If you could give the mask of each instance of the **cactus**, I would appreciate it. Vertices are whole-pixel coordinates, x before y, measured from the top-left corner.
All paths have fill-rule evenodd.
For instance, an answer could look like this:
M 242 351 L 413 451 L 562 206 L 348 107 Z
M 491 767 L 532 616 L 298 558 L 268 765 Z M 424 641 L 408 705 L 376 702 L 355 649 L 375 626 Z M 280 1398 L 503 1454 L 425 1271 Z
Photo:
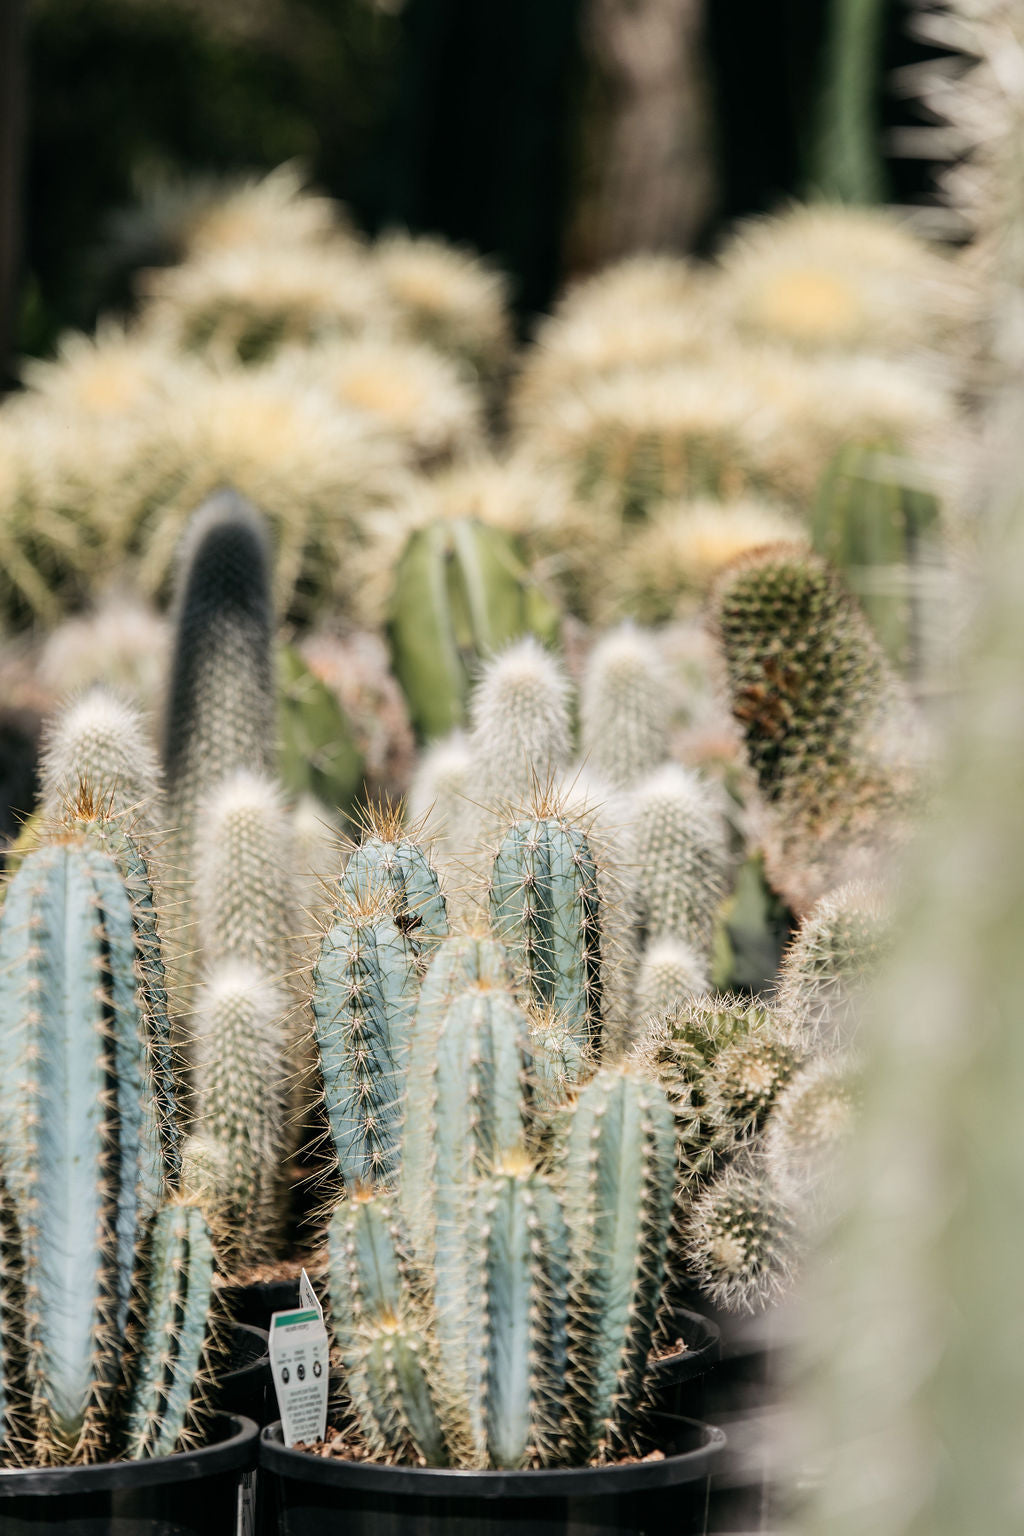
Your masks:
M 891 442 L 849 443 L 837 453 L 821 482 L 812 514 L 811 531 L 814 548 L 841 570 L 864 611 L 886 655 L 897 668 L 916 670 L 922 660 L 924 620 L 921 608 L 920 572 L 913 572 L 938 530 L 939 510 L 935 495 L 913 484 L 913 470 Z
M 408 1260 L 401 1237 L 400 1217 L 395 1196 L 369 1192 L 368 1187 L 356 1187 L 334 1212 L 328 1232 L 329 1285 L 332 1325 L 343 1348 L 364 1324 L 389 1313 L 397 1315 L 402 1305 Z
M 311 795 L 346 814 L 354 804 L 363 784 L 365 762 L 352 725 L 332 690 L 317 676 L 294 646 L 281 646 L 278 658 L 277 724 L 279 741 L 279 769 L 284 784 L 291 796 Z
M 643 1014 L 661 1016 L 675 1011 L 689 999 L 708 990 L 709 981 L 705 963 L 686 943 L 670 936 L 654 940 L 646 946 L 642 956 L 636 986 L 636 1012 Z
M 849 883 L 819 901 L 804 918 L 783 957 L 776 998 L 777 1010 L 812 1039 L 825 1036 L 841 1040 L 851 1032 L 866 988 L 891 948 L 893 934 L 879 890 L 863 883 Z
M 481 984 L 454 998 L 433 1040 L 432 1060 L 410 1073 L 403 1150 L 405 1173 L 400 1191 L 405 1218 L 417 1256 L 431 1270 L 441 1371 L 452 1399 L 465 1405 L 471 1442 L 482 1457 L 486 1440 L 472 1311 L 475 1290 L 471 1275 L 472 1243 L 465 1212 L 473 1180 L 487 1174 L 502 1154 L 526 1143 L 526 1089 L 530 1071 L 527 1020 L 506 990 Z M 422 1025 L 418 1014 L 413 1033 Z
M 407 698 L 413 723 L 422 738 L 440 737 L 463 721 L 472 677 L 480 663 L 517 637 L 532 633 L 548 645 L 557 639 L 560 616 L 526 569 L 521 549 L 510 535 L 469 516 L 435 521 L 410 533 L 395 570 L 388 624 L 393 669 Z
M 197 822 L 200 804 L 228 775 L 240 769 L 263 774 L 272 769 L 274 723 L 268 545 L 264 527 L 251 507 L 232 492 L 212 496 L 194 518 L 182 563 L 173 663 L 164 726 L 163 756 L 167 820 L 172 831 L 168 849 L 168 861 L 178 869 L 192 868 L 197 848 Z M 193 915 L 185 905 L 177 942 L 185 953 L 193 946 Z
M 397 921 L 386 892 L 354 901 L 344 895 L 325 936 L 313 972 L 313 1015 L 330 1130 L 341 1176 L 350 1188 L 358 1181 L 387 1184 L 398 1174 L 400 1105 L 408 1068 L 410 1027 L 417 1000 L 419 976 L 414 945 Z
M 145 1244 L 145 1316 L 140 1321 L 141 1335 L 133 1372 L 133 1386 L 124 1428 L 127 1456 L 137 1460 L 193 1448 L 202 1433 L 205 1389 L 213 1383 L 206 1360 L 211 1346 L 211 1314 L 215 1314 L 213 1285 L 214 1269 L 213 1245 L 202 1212 L 195 1205 L 174 1204 L 159 1211 Z
M 196 1074 L 195 1134 L 213 1147 L 209 1211 L 220 1253 L 240 1272 L 278 1253 L 288 1196 L 284 1167 L 294 1139 L 287 1097 L 290 1074 L 288 1045 L 282 1023 L 288 1016 L 288 996 L 251 961 L 224 959 L 212 968 L 196 996 L 194 1054 Z
M 0 922 L 0 998 L 6 1025 L 0 1044 L 0 1157 L 20 1231 L 25 1304 L 20 1326 L 26 1354 L 26 1450 L 34 1463 L 102 1460 L 110 1451 L 110 1421 L 119 1385 L 136 1246 L 146 1221 L 160 1203 L 165 1182 L 160 1117 L 150 1054 L 147 967 L 137 941 L 131 898 L 112 859 L 80 834 L 31 851 L 8 887 Z
M 755 1164 L 733 1163 L 704 1189 L 694 1202 L 684 1225 L 684 1261 L 691 1275 L 715 1304 L 729 1311 L 754 1313 L 780 1297 L 791 1283 L 798 1232 L 793 1211 Z
M 417 956 L 425 963 L 438 944 L 448 933 L 447 909 L 435 869 L 414 835 L 403 836 L 401 808 L 394 810 L 390 805 L 371 809 L 364 816 L 362 841 L 349 858 L 340 885 L 341 891 L 355 903 L 386 896 L 390 898 L 395 922 L 409 940 Z
M 518 1468 L 533 1461 L 548 1462 L 559 1453 L 566 1428 L 568 1345 L 567 1303 L 569 1240 L 563 1213 L 550 1184 L 517 1149 L 497 1160 L 494 1173 L 474 1190 L 469 1216 L 472 1228 L 480 1234 L 479 1250 L 481 1311 L 480 1376 L 488 1458 L 492 1466 Z
M 289 967 L 297 913 L 291 857 L 293 830 L 277 784 L 269 776 L 242 769 L 227 775 L 198 803 L 194 901 L 197 926 L 202 938 L 203 959 L 209 967 L 230 959 L 258 966 L 275 982 L 282 979 Z
M 360 1332 L 357 1348 L 351 1355 L 355 1378 L 363 1390 L 357 1392 L 361 1424 L 372 1453 L 397 1453 L 402 1460 L 420 1460 L 428 1465 L 448 1465 L 444 1429 L 436 1399 L 436 1379 L 428 1339 L 419 1320 L 385 1313 Z
M 467 738 L 463 732 L 456 731 L 426 748 L 421 755 L 410 786 L 408 808 L 411 819 L 432 842 L 435 857 L 440 855 L 446 862 L 456 851 L 458 828 L 467 806 L 466 792 L 471 770 L 471 760 Z
M 88 789 L 97 803 L 106 805 L 111 811 L 130 814 L 137 825 L 151 826 L 159 782 L 159 766 L 138 713 L 109 689 L 97 684 L 64 707 L 46 733 L 41 762 L 42 796 L 45 815 L 54 821 L 62 818 L 66 808 L 74 803 L 82 786 Z
M 884 730 L 895 722 L 893 685 L 884 657 L 862 614 L 825 563 L 801 549 L 781 544 L 751 553 L 725 573 L 714 597 L 714 629 L 722 657 L 732 715 L 739 725 L 767 818 L 766 860 L 772 883 L 795 909 L 804 910 L 852 870 L 871 869 L 882 841 L 890 845 L 914 778 L 904 740 L 893 752 Z M 900 736 L 912 736 L 910 719 L 900 722 Z
M 727 1147 L 736 1142 L 749 1140 L 761 1131 L 779 1096 L 803 1065 L 806 1058 L 802 1050 L 776 1030 L 764 1029 L 757 1033 L 731 1043 L 718 1052 L 702 1083 L 705 1116 L 713 1131 L 715 1140 Z
M 840 1057 L 824 1057 L 809 1061 L 792 1076 L 775 1098 L 765 1129 L 764 1150 L 766 1165 L 777 1187 L 800 1196 L 815 1192 L 827 1183 L 827 1177 L 833 1170 L 838 1149 L 852 1133 L 858 1098 L 857 1078 L 850 1062 Z
M 596 1047 L 600 1032 L 600 909 L 596 869 L 585 835 L 558 813 L 519 819 L 507 830 L 493 861 L 489 904 L 495 933 L 507 944 L 519 971 L 523 988 L 541 1005 L 550 1004 L 576 1031 L 582 1043 Z
M 629 1441 L 630 1417 L 643 1375 L 656 1315 L 667 1249 L 675 1166 L 672 1111 L 662 1090 L 630 1068 L 605 1068 L 579 1093 L 567 1139 L 564 1174 L 564 1202 L 570 1229 L 570 1382 L 574 1395 L 574 1447 L 584 1460 L 611 1453 Z
M 635 882 L 638 918 L 649 939 L 675 938 L 684 942 L 705 963 L 710 961 L 715 914 L 724 892 L 728 855 L 725 827 L 709 787 L 692 770 L 668 763 L 638 785 L 634 794 Z
M 512 644 L 485 667 L 472 695 L 469 745 L 471 764 L 467 787 L 467 810 L 462 833 L 485 846 L 498 836 L 503 808 L 519 809 L 537 789 L 546 787 L 567 765 L 570 747 L 568 684 L 560 665 L 531 637 Z
M 670 708 L 670 687 L 668 674 L 653 638 L 628 623 L 604 636 L 595 646 L 587 662 L 581 687 L 580 710 L 583 755 L 590 769 L 614 788 L 629 788 L 655 770 L 667 757 Z

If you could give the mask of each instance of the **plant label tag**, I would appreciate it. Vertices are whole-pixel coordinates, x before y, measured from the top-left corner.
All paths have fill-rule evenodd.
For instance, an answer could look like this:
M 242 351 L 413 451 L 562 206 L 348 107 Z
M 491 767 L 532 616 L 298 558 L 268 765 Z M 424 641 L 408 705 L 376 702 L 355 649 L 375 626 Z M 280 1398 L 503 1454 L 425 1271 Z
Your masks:
M 329 1357 L 327 1333 L 320 1308 L 309 1307 L 298 1310 L 273 1313 L 270 1321 L 269 1352 L 273 1379 L 282 1423 L 284 1445 L 291 1446 L 299 1442 L 310 1443 L 323 1439 L 326 1430 Z
M 299 1285 L 299 1304 L 302 1309 L 317 1309 L 321 1320 L 323 1322 L 323 1309 L 304 1267 L 301 1270 Z

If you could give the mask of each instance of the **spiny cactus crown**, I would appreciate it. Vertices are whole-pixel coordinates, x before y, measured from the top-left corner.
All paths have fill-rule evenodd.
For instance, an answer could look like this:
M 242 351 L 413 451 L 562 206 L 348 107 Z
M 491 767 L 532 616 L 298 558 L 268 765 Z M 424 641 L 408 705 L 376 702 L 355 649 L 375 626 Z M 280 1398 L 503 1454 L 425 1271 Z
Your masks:
M 127 814 L 137 823 L 151 824 L 161 776 L 157 760 L 139 712 L 106 687 L 96 685 L 65 705 L 48 728 L 41 760 L 42 794 L 45 816 L 59 821 L 84 786 L 98 803 Z
M 595 646 L 587 662 L 581 687 L 580 710 L 583 755 L 593 772 L 614 787 L 628 788 L 655 769 L 667 757 L 670 696 L 669 675 L 653 638 L 629 623 L 604 636 Z

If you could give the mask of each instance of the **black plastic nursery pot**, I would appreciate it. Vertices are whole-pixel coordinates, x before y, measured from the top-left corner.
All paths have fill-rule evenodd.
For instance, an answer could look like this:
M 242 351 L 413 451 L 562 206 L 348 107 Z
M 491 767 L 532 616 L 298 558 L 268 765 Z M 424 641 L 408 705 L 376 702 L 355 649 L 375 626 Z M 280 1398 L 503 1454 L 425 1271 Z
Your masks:
M 250 1493 L 244 1481 L 251 1478 L 258 1459 L 258 1426 L 247 1418 L 221 1415 L 214 1428 L 215 1440 L 202 1449 L 148 1460 L 46 1469 L 0 1470 L 0 1533 L 4 1536 L 232 1536 L 241 1528 L 239 1511 Z
M 299 1302 L 299 1278 L 292 1278 L 223 1287 L 222 1297 L 227 1310 L 234 1321 L 264 1330 L 268 1329 L 273 1312 L 297 1309 Z
M 261 1427 L 277 1417 L 278 1412 L 272 1389 L 267 1331 L 247 1324 L 235 1324 L 231 1326 L 227 1356 L 218 1374 L 211 1396 L 213 1409 L 218 1412 L 249 1418 Z
M 682 1341 L 683 1347 L 654 1360 L 648 1365 L 645 1386 L 654 1413 L 703 1420 L 706 1410 L 708 1376 L 719 1360 L 721 1343 L 719 1325 L 700 1313 L 680 1308 L 671 1315 L 670 1334 Z
M 262 1433 L 260 1451 L 262 1492 L 277 1514 L 278 1536 L 621 1536 L 705 1536 L 710 1474 L 726 1443 L 722 1430 L 696 1421 L 664 1418 L 657 1421 L 666 1453 L 661 1459 L 593 1468 L 534 1471 L 469 1471 L 389 1466 L 322 1457 L 283 1446 L 280 1423 L 269 1426 Z

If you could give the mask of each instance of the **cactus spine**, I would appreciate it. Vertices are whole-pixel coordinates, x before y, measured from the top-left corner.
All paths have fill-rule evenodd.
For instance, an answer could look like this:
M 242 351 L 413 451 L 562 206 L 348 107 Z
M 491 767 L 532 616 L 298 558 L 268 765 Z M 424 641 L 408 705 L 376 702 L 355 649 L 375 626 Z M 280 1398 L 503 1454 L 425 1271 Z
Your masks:
M 508 946 L 520 971 L 523 985 L 537 1004 L 552 1006 L 577 1032 L 581 1042 L 594 1047 L 600 1035 L 600 920 L 597 872 L 585 835 L 562 816 L 550 815 L 519 819 L 507 830 L 493 861 L 490 892 L 491 917 L 496 933 Z
M 160 1203 L 164 1179 L 160 1119 L 150 1057 L 148 1001 L 129 894 L 111 858 L 78 835 L 30 852 L 8 887 L 0 924 L 0 1000 L 6 1025 L 0 1045 L 0 1157 L 20 1228 L 28 1406 L 26 1432 L 30 1458 L 37 1463 L 102 1459 L 110 1450 L 110 1417 L 119 1382 L 135 1251 L 144 1224 Z
M 630 1412 L 639 1392 L 656 1315 L 667 1250 L 675 1171 L 674 1129 L 671 1109 L 661 1088 L 630 1068 L 605 1068 L 579 1093 L 568 1134 L 564 1178 L 565 1210 L 569 1221 L 572 1273 L 570 1295 L 571 1331 L 570 1378 L 574 1391 L 576 1448 L 584 1460 L 613 1451 L 628 1440 Z
M 853 882 L 822 898 L 803 919 L 782 960 L 776 1000 L 778 1009 L 811 1038 L 823 1037 L 842 1040 L 853 1028 L 858 1002 L 891 947 L 892 935 L 879 891 L 865 884 Z
M 439 941 L 448 935 L 447 909 L 436 872 L 426 854 L 414 838 L 401 835 L 401 815 L 388 809 L 370 812 L 367 824 L 369 834 L 351 854 L 341 881 L 340 890 L 356 903 L 387 894 L 391 899 L 395 922 L 408 937 L 417 955 L 427 959 Z
M 668 675 L 653 638 L 629 623 L 604 636 L 592 650 L 583 676 L 580 704 L 583 756 L 590 769 L 612 787 L 629 788 L 655 770 L 667 757 L 670 689 Z
M 272 778 L 243 769 L 226 776 L 199 804 L 197 848 L 195 862 L 195 911 L 207 968 L 229 960 L 257 964 L 269 978 L 280 983 L 289 967 L 289 946 L 294 937 L 296 903 L 289 856 L 294 833 L 278 787 Z
M 675 764 L 667 764 L 638 785 L 634 795 L 636 875 L 635 882 L 639 921 L 649 939 L 677 938 L 687 944 L 706 964 L 710 959 L 714 917 L 724 892 L 728 855 L 724 825 L 708 786 L 693 772 Z
M 737 1161 L 706 1186 L 693 1205 L 684 1227 L 684 1257 L 690 1272 L 714 1303 L 728 1310 L 755 1312 L 782 1294 L 791 1280 L 797 1230 L 792 1210 L 758 1166 Z
M 416 949 L 393 917 L 391 903 L 383 897 L 371 897 L 358 904 L 343 896 L 332 926 L 325 935 L 313 974 L 313 1016 L 331 1134 L 342 1178 L 351 1187 L 358 1181 L 387 1184 L 397 1176 L 399 1165 L 400 1101 L 408 1071 L 409 1033 L 419 985 Z
M 185 1450 L 195 1441 L 202 1424 L 203 1388 L 210 1382 L 203 1363 L 210 1343 L 209 1323 L 214 1304 L 213 1285 L 214 1266 L 213 1245 L 199 1207 L 184 1204 L 165 1207 L 156 1217 L 146 1245 L 146 1311 L 134 1373 L 134 1384 L 126 1421 L 127 1455 L 134 1460 Z
M 128 815 L 136 825 L 149 824 L 159 784 L 159 766 L 138 712 L 106 687 L 96 685 L 64 707 L 48 730 L 41 761 L 42 797 L 45 816 L 52 821 L 60 821 L 84 788 L 108 813 Z

